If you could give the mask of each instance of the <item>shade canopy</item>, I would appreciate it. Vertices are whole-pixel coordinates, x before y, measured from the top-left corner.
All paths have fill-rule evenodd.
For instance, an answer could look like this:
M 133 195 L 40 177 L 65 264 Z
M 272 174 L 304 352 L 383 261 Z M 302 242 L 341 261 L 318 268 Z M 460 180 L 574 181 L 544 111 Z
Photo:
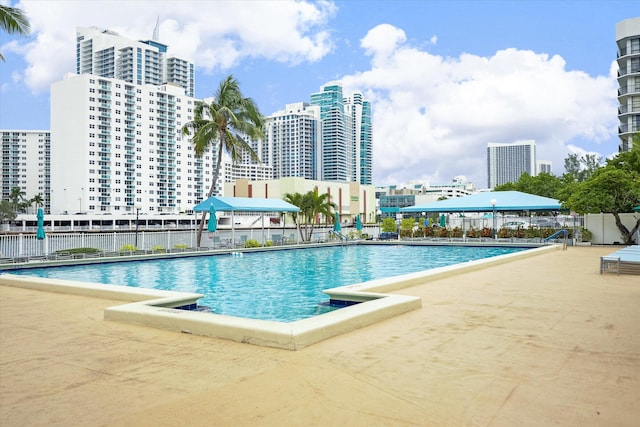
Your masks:
M 422 205 L 418 205 L 401 208 L 400 212 L 406 213 L 415 212 L 490 212 L 494 210 L 493 201 L 495 204 L 495 211 L 558 211 L 561 207 L 558 200 L 516 191 L 502 191 L 500 192 L 482 192 L 467 196 L 442 200 Z
M 249 212 L 299 212 L 299 208 L 280 199 L 260 198 L 228 197 L 214 196 L 200 203 L 192 209 L 196 212 L 209 211 L 211 206 L 217 211 L 223 211 L 232 212 L 236 211 Z
M 36 218 L 37 216 L 37 224 L 36 239 L 40 240 L 44 240 L 46 236 L 45 237 L 44 224 L 44 213 L 42 209 L 43 208 L 38 208 Z

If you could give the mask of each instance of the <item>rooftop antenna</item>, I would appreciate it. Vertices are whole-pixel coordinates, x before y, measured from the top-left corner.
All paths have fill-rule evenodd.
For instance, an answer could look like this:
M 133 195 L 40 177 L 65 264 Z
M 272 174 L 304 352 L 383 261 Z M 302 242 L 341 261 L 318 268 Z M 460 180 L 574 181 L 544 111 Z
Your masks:
M 156 24 L 154 29 L 152 39 L 159 42 L 159 16 L 158 14 Z

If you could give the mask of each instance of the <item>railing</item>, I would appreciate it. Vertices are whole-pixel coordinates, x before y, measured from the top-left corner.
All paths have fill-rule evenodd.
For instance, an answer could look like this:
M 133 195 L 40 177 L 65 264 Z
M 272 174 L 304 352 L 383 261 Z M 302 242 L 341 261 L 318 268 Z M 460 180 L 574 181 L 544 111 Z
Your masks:
M 563 246 L 563 250 L 566 250 L 567 248 L 568 230 L 567 230 L 561 229 L 563 230 L 559 230 L 550 236 L 544 239 L 544 243 L 555 239 L 561 235 L 564 235 Z

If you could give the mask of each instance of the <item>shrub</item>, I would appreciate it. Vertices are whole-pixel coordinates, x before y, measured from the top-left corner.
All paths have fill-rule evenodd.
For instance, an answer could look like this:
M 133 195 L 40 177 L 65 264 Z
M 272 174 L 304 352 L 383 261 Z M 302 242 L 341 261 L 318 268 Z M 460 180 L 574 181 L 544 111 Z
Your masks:
M 151 248 L 153 252 L 157 252 L 162 253 L 164 252 L 164 247 L 160 245 L 156 245 Z
M 186 244 L 176 244 L 172 247 L 175 249 L 187 249 L 188 247 L 188 245 Z
M 76 254 L 85 253 L 83 254 L 90 253 L 96 253 L 101 252 L 101 250 L 94 248 L 73 248 L 71 249 L 67 249 L 55 251 L 55 253 L 61 253 Z
M 512 231 L 515 231 L 513 230 L 508 229 L 504 228 L 501 228 L 498 232 L 497 234 L 498 238 L 509 238 L 513 237 L 513 235 Z
M 593 236 L 592 232 L 589 230 L 585 228 L 581 228 L 582 238 L 580 239 L 584 242 L 589 242 L 592 240 Z
M 450 235 L 450 236 L 456 238 L 460 238 L 463 236 L 463 232 L 461 228 L 459 227 L 455 227 L 451 230 Z
M 469 238 L 476 238 L 480 236 L 480 231 L 472 227 L 468 231 L 467 229 L 466 236 Z
M 120 252 L 129 252 L 136 251 L 137 249 L 135 245 L 131 244 L 126 244 L 121 247 Z
M 384 232 L 395 232 L 397 231 L 396 224 L 395 220 L 392 218 L 384 218 L 381 225 L 381 231 Z
M 436 231 L 438 237 L 442 237 L 445 238 L 449 237 L 449 230 L 443 226 Z
M 262 245 L 255 239 L 249 239 L 245 241 L 244 247 L 247 248 L 252 248 L 259 247 Z

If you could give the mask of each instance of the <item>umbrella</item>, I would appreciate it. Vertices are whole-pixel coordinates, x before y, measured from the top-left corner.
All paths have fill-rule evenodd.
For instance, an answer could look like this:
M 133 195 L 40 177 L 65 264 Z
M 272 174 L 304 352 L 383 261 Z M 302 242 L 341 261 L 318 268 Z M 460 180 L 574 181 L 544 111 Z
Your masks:
M 213 205 L 214 204 L 211 204 L 209 210 L 209 217 L 207 229 L 208 232 L 215 232 L 217 228 L 217 224 L 216 211 Z
M 440 221 L 439 223 L 440 227 L 446 227 L 446 216 L 443 214 L 442 213 L 440 217 Z
M 44 240 L 45 238 L 44 223 L 44 214 L 42 208 L 38 208 L 37 213 L 37 226 L 36 239 L 40 240 Z
M 360 218 L 360 217 L 359 213 L 356 217 L 355 224 L 356 230 L 360 231 L 363 229 L 363 225 Z
M 636 211 L 640 211 L 640 205 L 635 207 L 631 210 Z
M 339 232 L 341 231 L 340 216 L 338 212 L 336 212 L 335 215 L 334 221 L 334 225 L 333 229 L 335 232 Z

